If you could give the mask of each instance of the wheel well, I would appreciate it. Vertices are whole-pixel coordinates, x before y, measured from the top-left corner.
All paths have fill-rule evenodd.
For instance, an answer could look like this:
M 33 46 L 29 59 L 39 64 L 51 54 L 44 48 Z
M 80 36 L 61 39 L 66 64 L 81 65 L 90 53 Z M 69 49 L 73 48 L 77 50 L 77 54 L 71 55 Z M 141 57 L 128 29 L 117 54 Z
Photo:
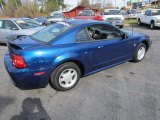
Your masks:
M 151 23 L 153 22 L 154 24 L 154 20 L 151 20 L 150 24 Z
M 147 41 L 142 41 L 142 43 L 146 45 L 146 46 L 147 51 L 149 46 Z
M 79 61 L 75 60 L 69 60 L 67 61 L 66 61 L 60 64 L 60 65 L 65 63 L 70 62 L 74 63 L 80 68 L 81 72 L 81 76 L 83 76 L 85 71 L 83 64 Z M 59 65 L 58 64 L 58 66 L 59 66 Z

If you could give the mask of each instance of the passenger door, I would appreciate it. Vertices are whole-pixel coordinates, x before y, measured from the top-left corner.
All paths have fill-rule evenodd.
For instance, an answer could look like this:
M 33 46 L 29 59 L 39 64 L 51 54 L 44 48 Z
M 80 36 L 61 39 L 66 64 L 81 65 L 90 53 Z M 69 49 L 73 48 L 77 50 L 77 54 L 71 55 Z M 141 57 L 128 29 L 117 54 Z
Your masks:
M 145 22 L 146 24 L 150 24 L 151 18 L 152 15 L 151 10 L 148 10 L 145 17 Z
M 91 27 L 93 28 L 89 28 L 89 30 L 90 32 L 90 29 L 94 29 L 94 35 L 91 35 L 94 41 L 93 44 L 94 49 L 93 52 L 93 69 L 101 68 L 103 67 L 112 65 L 118 63 L 122 62 L 122 61 L 130 59 L 133 55 L 133 43 L 131 39 L 126 37 L 124 38 L 122 38 L 122 32 L 121 32 L 116 28 L 112 26 L 104 24 L 105 25 L 96 25 Z

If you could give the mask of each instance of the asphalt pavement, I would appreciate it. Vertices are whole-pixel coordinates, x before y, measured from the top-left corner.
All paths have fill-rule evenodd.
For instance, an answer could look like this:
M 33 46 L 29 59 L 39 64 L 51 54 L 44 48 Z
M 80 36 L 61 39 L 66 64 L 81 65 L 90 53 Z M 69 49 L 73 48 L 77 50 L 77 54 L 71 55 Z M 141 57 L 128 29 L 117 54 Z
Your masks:
M 133 30 L 137 32 L 140 32 L 148 34 L 153 42 L 152 46 L 146 55 L 145 59 L 141 62 L 137 63 L 128 62 L 117 66 L 83 78 L 82 78 L 77 86 L 71 90 L 66 92 L 58 92 L 53 89 L 48 85 L 46 88 L 31 90 L 21 90 L 17 88 L 10 82 L 9 77 L 4 67 L 3 60 L 4 55 L 7 50 L 7 46 L 0 46 L 0 120 L 160 120 L 160 29 L 151 30 L 146 26 L 141 27 L 134 27 Z M 128 27 L 124 29 L 132 30 Z

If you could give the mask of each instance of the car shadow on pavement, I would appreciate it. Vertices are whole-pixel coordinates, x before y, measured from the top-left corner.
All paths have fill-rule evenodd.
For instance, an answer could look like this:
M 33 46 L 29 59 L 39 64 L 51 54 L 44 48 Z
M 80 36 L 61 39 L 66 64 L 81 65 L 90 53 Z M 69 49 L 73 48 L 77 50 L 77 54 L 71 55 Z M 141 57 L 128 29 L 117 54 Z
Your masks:
M 7 46 L 7 44 L 5 43 L 0 43 L 0 46 Z
M 38 98 L 29 98 L 31 97 L 27 98 L 23 101 L 22 106 L 22 110 L 19 115 L 15 115 L 9 120 L 51 120 L 50 116 L 48 114 L 42 105 L 41 100 Z
M 149 26 L 150 25 L 143 24 L 140 26 L 135 26 L 138 28 L 142 29 L 146 29 L 151 30 Z M 157 27 L 152 30 L 160 30 L 160 28 L 158 27 Z
M 14 102 L 14 98 L 4 97 L 0 96 L 0 116 L 2 112 L 6 107 Z

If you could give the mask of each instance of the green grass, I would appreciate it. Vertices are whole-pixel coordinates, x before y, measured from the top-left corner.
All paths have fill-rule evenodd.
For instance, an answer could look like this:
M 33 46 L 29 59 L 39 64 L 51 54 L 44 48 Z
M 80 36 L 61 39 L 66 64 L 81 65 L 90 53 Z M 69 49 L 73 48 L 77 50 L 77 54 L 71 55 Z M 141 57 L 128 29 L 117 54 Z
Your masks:
M 137 20 L 135 19 L 127 19 L 123 22 L 126 24 L 133 25 L 137 25 Z

